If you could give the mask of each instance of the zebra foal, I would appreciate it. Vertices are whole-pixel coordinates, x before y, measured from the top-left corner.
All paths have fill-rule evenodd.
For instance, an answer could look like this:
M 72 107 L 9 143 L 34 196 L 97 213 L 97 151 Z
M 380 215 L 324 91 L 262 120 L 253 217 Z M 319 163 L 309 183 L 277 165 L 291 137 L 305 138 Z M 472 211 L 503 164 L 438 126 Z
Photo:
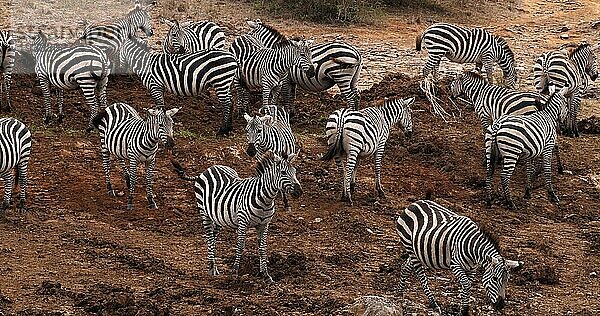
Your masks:
M 1 52 L 0 61 L 0 72 L 3 76 L 3 80 L 0 84 L 0 112 L 6 103 L 6 111 L 12 111 L 10 95 L 10 88 L 12 75 L 12 71 L 14 66 L 15 60 L 16 46 L 15 39 L 13 36 L 12 31 L 8 30 L 0 30 L 0 48 Z
M 459 63 L 475 63 L 477 68 L 480 70 L 484 67 L 487 74 L 488 81 L 493 83 L 493 63 L 497 62 L 503 73 L 505 85 L 513 89 L 516 84 L 517 79 L 515 67 L 514 54 L 504 39 L 498 36 L 493 35 L 484 29 L 479 28 L 469 29 L 455 25 L 443 23 L 436 23 L 427 28 L 422 34 L 417 36 L 416 41 L 416 50 L 420 51 L 423 43 L 428 52 L 428 58 L 423 70 L 423 74 L 426 78 L 433 71 L 434 80 L 438 80 L 438 69 L 442 57 L 446 57 L 451 61 Z
M 512 199 L 509 187 L 510 178 L 520 157 L 527 160 L 527 177 L 524 198 L 528 199 L 531 195 L 530 180 L 534 172 L 533 159 L 543 157 L 543 168 L 549 200 L 558 204 L 559 200 L 554 192 L 551 181 L 551 169 L 552 153 L 556 143 L 558 123 L 565 121 L 568 113 L 567 101 L 565 95 L 569 87 L 565 87 L 557 92 L 552 91 L 545 108 L 535 113 L 528 115 L 505 116 L 495 121 L 486 132 L 485 139 L 487 174 L 486 178 L 487 200 L 487 206 L 491 208 L 492 198 L 492 184 L 493 176 L 497 161 L 502 161 L 501 183 L 505 199 L 511 209 L 515 209 L 515 205 Z
M 148 109 L 147 119 L 143 120 L 134 108 L 124 103 L 115 103 L 108 107 L 94 118 L 93 125 L 100 131 L 101 151 L 107 191 L 110 196 L 115 196 L 110 179 L 110 154 L 115 155 L 122 167 L 128 190 L 128 209 L 133 209 L 133 195 L 135 186 L 137 182 L 137 169 L 139 161 L 145 164 L 146 193 L 149 208 L 157 209 L 152 188 L 153 169 L 154 170 L 159 141 L 169 149 L 174 147 L 173 130 L 173 117 L 180 109 L 174 108 L 170 110 L 158 109 Z
M 297 152 L 296 147 L 296 139 L 292 131 L 289 120 L 289 115 L 284 109 L 278 108 L 276 119 L 269 115 L 260 116 L 258 115 L 251 116 L 245 113 L 244 117 L 247 122 L 246 129 L 248 146 L 246 152 L 250 157 L 257 157 L 257 159 L 269 151 L 283 157 L 288 156 Z M 290 210 L 286 192 L 282 192 L 282 196 L 285 210 Z
M 258 245 L 260 272 L 267 282 L 273 281 L 267 270 L 267 234 L 269 225 L 275 213 L 274 199 L 279 191 L 286 192 L 297 198 L 303 193 L 296 175 L 296 168 L 292 165 L 298 154 L 292 154 L 287 157 L 281 157 L 273 152 L 268 152 L 259 158 L 254 177 L 241 179 L 235 170 L 227 166 L 217 165 L 210 167 L 198 176 L 192 177 L 186 175 L 184 170 L 177 162 L 173 161 L 176 172 L 181 179 L 194 182 L 194 188 L 197 206 L 202 217 L 205 236 L 208 247 L 208 258 L 209 274 L 215 276 L 219 274 L 216 264 L 215 257 L 216 238 L 222 227 L 233 229 L 237 230 L 237 244 L 235 261 L 233 265 L 233 272 L 237 277 L 248 228 L 256 227 L 258 234 Z
M 36 62 L 35 71 L 40 83 L 43 94 L 45 106 L 45 114 L 44 123 L 48 124 L 51 120 L 51 104 L 50 85 L 57 87 L 57 100 L 59 111 L 58 122 L 62 123 L 64 117 L 63 108 L 63 90 L 81 89 L 90 110 L 90 116 L 87 131 L 93 130 L 92 121 L 98 111 L 98 102 L 96 92 L 99 96 L 99 103 L 105 108 L 107 104 L 106 89 L 110 72 L 110 62 L 105 53 L 101 49 L 88 45 L 79 45 L 68 47 L 48 43 L 47 36 L 40 31 L 34 39 L 32 47 L 32 52 Z
M 364 108 L 358 111 L 346 108 L 337 110 L 329 116 L 326 127 L 326 135 L 329 148 L 326 154 L 321 159 L 325 161 L 335 160 L 342 182 L 342 192 L 341 199 L 352 204 L 351 196 L 355 188 L 356 173 L 358 168 L 359 159 L 374 156 L 375 184 L 379 197 L 385 197 L 381 184 L 381 165 L 384 151 L 391 127 L 400 122 L 407 136 L 412 135 L 412 116 L 410 107 L 414 102 L 414 98 L 389 100 L 386 98 L 382 106 Z M 346 170 L 345 175 L 342 160 L 343 154 L 347 154 Z
M 20 187 L 20 191 L 18 208 L 22 213 L 25 209 L 25 205 L 28 163 L 31 150 L 31 134 L 28 128 L 21 122 L 13 118 L 0 118 L 0 176 L 4 183 L 4 193 L 2 205 L 0 207 L 0 213 L 2 213 L 9 207 L 15 180 L 12 169 L 16 169 L 16 181 Z
M 166 24 L 170 27 L 163 42 L 163 52 L 168 54 L 181 53 L 191 53 L 203 50 L 212 49 L 223 50 L 225 45 L 225 36 L 223 30 L 215 23 L 210 21 L 206 21 L 179 23 L 177 20 L 170 20 L 161 17 L 160 21 Z
M 497 310 L 503 309 L 505 302 L 505 295 L 509 274 L 509 269 L 521 267 L 524 263 L 505 259 L 501 256 L 497 240 L 466 216 L 461 216 L 432 201 L 426 200 L 421 200 L 407 206 L 396 220 L 396 228 L 402 243 L 409 255 L 402 267 L 399 289 L 400 294 L 404 293 L 408 277 L 414 271 L 429 301 L 429 306 L 441 314 L 441 307 L 436 301 L 428 285 L 425 268 L 438 269 L 450 269 L 461 284 L 461 316 L 469 315 L 469 304 L 471 288 L 477 271 L 480 267 L 484 269 L 482 282 L 492 306 Z
M 142 82 L 147 89 L 158 108 L 164 107 L 164 92 L 167 91 L 180 96 L 197 96 L 205 89 L 209 87 L 214 88 L 217 96 L 223 108 L 222 122 L 217 135 L 228 134 L 232 129 L 231 109 L 232 105 L 230 90 L 238 70 L 238 64 L 234 56 L 228 52 L 217 50 L 208 50 L 185 54 L 168 54 L 152 52 L 145 41 L 135 37 L 130 37 L 125 41 L 120 53 L 120 63 L 130 66 L 140 78 Z

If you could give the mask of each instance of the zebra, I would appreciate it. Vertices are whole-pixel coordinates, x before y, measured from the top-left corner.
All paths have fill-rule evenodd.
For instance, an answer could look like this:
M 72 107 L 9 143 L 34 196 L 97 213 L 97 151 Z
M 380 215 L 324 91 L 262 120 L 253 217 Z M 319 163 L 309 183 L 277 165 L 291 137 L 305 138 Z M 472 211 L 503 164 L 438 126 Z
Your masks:
M 579 136 L 577 125 L 577 117 L 580 107 L 581 97 L 586 90 L 589 84 L 587 76 L 594 82 L 598 76 L 596 57 L 588 43 L 578 44 L 565 47 L 569 49 L 567 54 L 561 51 L 552 51 L 543 53 L 536 61 L 534 68 L 534 86 L 538 92 L 547 94 L 549 84 L 555 85 L 558 88 L 569 87 L 567 94 L 569 105 L 569 117 L 567 122 L 567 128 L 570 132 L 570 136 L 577 137 Z
M 62 123 L 64 117 L 63 108 L 63 90 L 81 89 L 87 104 L 90 108 L 90 118 L 86 131 L 90 132 L 93 128 L 91 122 L 97 113 L 98 107 L 96 92 L 99 96 L 99 103 L 105 108 L 107 104 L 106 89 L 110 72 L 110 62 L 103 50 L 93 46 L 87 45 L 66 46 L 49 44 L 47 36 L 40 31 L 37 36 L 33 39 L 32 52 L 36 62 L 35 71 L 40 83 L 44 98 L 45 108 L 44 124 L 49 124 L 51 120 L 51 104 L 50 85 L 57 87 L 57 101 L 59 110 L 58 123 Z
M 414 102 L 414 98 L 385 100 L 382 106 L 364 108 L 358 111 L 346 108 L 337 110 L 329 116 L 326 127 L 326 135 L 329 148 L 322 158 L 323 162 L 335 159 L 342 182 L 342 191 L 341 200 L 352 204 L 351 195 L 354 191 L 359 159 L 374 155 L 375 187 L 380 198 L 385 196 L 381 184 L 381 165 L 384 151 L 391 127 L 399 121 L 403 127 L 406 135 L 411 136 L 413 127 L 412 116 L 410 107 Z M 342 158 L 345 152 L 347 156 L 346 171 L 344 176 Z
M 315 76 L 315 69 L 311 59 L 311 53 L 308 46 L 313 42 L 297 39 L 287 39 L 279 42 L 271 48 L 263 47 L 259 47 L 248 53 L 248 57 L 240 56 L 236 55 L 240 64 L 240 69 L 239 76 L 234 82 L 236 91 L 238 92 L 238 110 L 248 110 L 248 89 L 262 89 L 262 107 L 270 110 L 272 106 L 277 107 L 275 102 L 281 87 L 282 82 L 286 77 L 291 67 L 296 65 L 305 71 L 308 76 Z M 241 40 L 248 42 L 247 38 Z
M 3 99 L 5 100 L 6 106 L 8 112 L 12 111 L 10 93 L 10 89 L 12 73 L 15 61 L 16 43 L 11 30 L 0 30 L 0 48 L 1 52 L 0 67 L 0 71 L 3 75 L 3 80 L 0 84 L 0 112 L 3 107 Z
M 509 181 L 519 158 L 525 158 L 527 162 L 527 177 L 524 198 L 529 199 L 531 195 L 530 179 L 534 172 L 533 159 L 539 157 L 543 158 L 543 168 L 549 200 L 558 204 L 559 200 L 554 192 L 551 181 L 551 169 L 552 151 L 556 144 L 557 132 L 557 123 L 565 121 L 568 111 L 567 101 L 565 96 L 569 88 L 565 87 L 555 93 L 552 87 L 551 95 L 544 109 L 529 115 L 504 116 L 497 120 L 486 130 L 485 141 L 487 168 L 486 184 L 487 194 L 487 206 L 491 208 L 492 198 L 492 181 L 497 161 L 501 159 L 502 165 L 501 180 L 504 196 L 509 207 L 515 210 L 515 205 L 512 199 L 509 188 Z
M 339 41 L 326 43 L 310 46 L 312 62 L 315 67 L 316 72 L 315 76 L 310 76 L 300 68 L 296 66 L 292 66 L 289 73 L 288 84 L 283 86 L 282 90 L 284 104 L 292 114 L 295 113 L 294 102 L 296 94 L 296 86 L 300 86 L 304 90 L 316 92 L 320 92 L 337 85 L 340 90 L 341 95 L 346 101 L 350 109 L 358 109 L 360 101 L 360 95 L 357 85 L 360 72 L 362 68 L 362 58 L 360 53 L 356 48 L 349 44 Z M 271 47 L 283 39 L 276 34 L 280 34 L 272 27 L 257 20 L 255 21 L 246 21 L 252 30 L 249 34 L 257 38 L 266 47 Z
M 152 188 L 152 181 L 159 141 L 163 143 L 169 150 L 174 147 L 175 143 L 173 137 L 173 117 L 180 109 L 174 108 L 169 110 L 159 109 L 147 109 L 148 114 L 145 121 L 132 106 L 122 103 L 114 103 L 96 116 L 93 121 L 94 127 L 100 131 L 101 151 L 107 191 L 110 196 L 116 196 L 110 180 L 110 157 L 111 153 L 115 155 L 123 169 L 124 176 L 128 189 L 128 209 L 133 209 L 133 195 L 135 186 L 137 182 L 137 172 L 138 162 L 143 162 L 145 166 L 146 192 L 149 209 L 157 209 Z
M 113 65 L 113 72 L 116 68 L 120 49 L 124 42 L 129 36 L 134 35 L 139 29 L 148 37 L 153 36 L 152 21 L 149 12 L 156 3 L 152 3 L 145 7 L 143 7 L 139 0 L 136 0 L 134 9 L 129 12 L 124 18 L 119 19 L 113 23 L 108 25 L 98 25 L 86 27 L 78 41 L 80 43 L 84 43 L 102 48 L 108 55 Z
M 225 36 L 223 30 L 216 23 L 209 21 L 189 22 L 180 24 L 177 20 L 170 20 L 161 17 L 160 21 L 166 24 L 170 27 L 166 37 L 163 42 L 163 52 L 171 54 L 176 53 L 190 53 L 202 50 L 213 49 L 223 50 L 225 45 Z
M 501 255 L 498 241 L 488 232 L 479 226 L 468 217 L 459 215 L 444 207 L 432 201 L 426 200 L 419 200 L 406 207 L 396 220 L 396 228 L 408 256 L 402 267 L 399 288 L 400 295 L 404 292 L 410 274 L 414 271 L 428 299 L 430 307 L 435 309 L 438 313 L 442 313 L 440 305 L 436 301 L 429 287 L 424 268 L 439 269 L 450 269 L 461 284 L 461 315 L 468 315 L 471 287 L 479 267 L 484 268 L 482 282 L 492 306 L 497 310 L 503 309 L 505 302 L 506 289 L 509 277 L 509 269 L 522 268 L 523 262 L 504 259 Z
M 130 37 L 124 43 L 120 55 L 121 63 L 129 65 L 140 78 L 143 84 L 149 91 L 157 107 L 164 108 L 164 90 L 168 91 L 176 95 L 183 96 L 199 95 L 204 88 L 213 87 L 220 102 L 223 107 L 223 114 L 221 126 L 216 135 L 223 135 L 229 133 L 232 129 L 231 106 L 232 106 L 230 89 L 238 70 L 238 64 L 234 56 L 229 52 L 218 50 L 210 50 L 187 54 L 171 54 L 155 53 L 150 50 L 146 42 L 135 37 Z
M 247 122 L 246 129 L 248 146 L 246 152 L 250 157 L 260 157 L 270 150 L 280 156 L 288 156 L 297 152 L 296 139 L 292 131 L 289 121 L 289 114 L 283 109 L 277 108 L 277 118 L 274 118 L 270 115 L 261 116 L 257 115 L 251 116 L 245 113 L 244 117 Z M 286 193 L 282 191 L 282 197 L 285 210 L 290 210 L 290 208 Z
M 222 227 L 237 229 L 237 243 L 236 256 L 233 266 L 233 272 L 237 277 L 248 228 L 257 227 L 260 272 L 266 281 L 273 282 L 267 270 L 267 258 L 266 253 L 268 228 L 275 212 L 274 200 L 278 192 L 282 191 L 290 194 L 295 198 L 301 197 L 302 189 L 296 175 L 296 170 L 293 163 L 298 155 L 293 153 L 286 158 L 270 152 L 261 156 L 257 164 L 255 176 L 243 179 L 239 177 L 236 171 L 228 166 L 216 165 L 210 167 L 200 175 L 193 177 L 187 176 L 183 168 L 176 161 L 172 161 L 176 171 L 180 178 L 187 181 L 193 181 L 196 201 L 202 219 L 205 236 L 208 246 L 208 258 L 209 274 L 215 276 L 219 274 L 215 260 L 215 254 L 216 238 Z
M 20 192 L 18 208 L 20 212 L 25 212 L 25 204 L 27 180 L 27 173 L 28 165 L 31 149 L 31 133 L 25 124 L 14 118 L 0 118 L 0 176 L 4 183 L 4 195 L 2 204 L 0 207 L 0 213 L 3 213 L 9 206 L 11 199 L 13 188 L 13 184 L 16 180 L 20 187 Z M 16 171 L 16 176 L 12 173 L 14 168 Z
M 469 29 L 455 25 L 443 23 L 436 23 L 427 28 L 423 33 L 417 36 L 416 41 L 416 50 L 420 52 L 423 41 L 428 51 L 428 58 L 423 70 L 423 74 L 426 78 L 433 71 L 434 80 L 438 80 L 438 69 L 441 59 L 445 56 L 451 61 L 461 63 L 475 63 L 477 69 L 481 70 L 484 66 L 489 81 L 493 82 L 493 63 L 497 62 L 503 73 L 505 84 L 510 88 L 514 88 L 517 80 L 515 65 L 514 54 L 504 39 L 498 36 L 493 35 L 484 29 L 479 28 Z

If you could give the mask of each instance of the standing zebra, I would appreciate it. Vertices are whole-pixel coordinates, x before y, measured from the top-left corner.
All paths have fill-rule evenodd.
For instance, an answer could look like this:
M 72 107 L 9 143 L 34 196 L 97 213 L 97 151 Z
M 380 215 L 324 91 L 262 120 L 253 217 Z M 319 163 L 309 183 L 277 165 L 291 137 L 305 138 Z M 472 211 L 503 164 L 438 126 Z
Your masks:
M 134 9 L 129 12 L 124 18 L 118 20 L 112 24 L 104 25 L 89 26 L 83 32 L 83 34 L 78 41 L 84 43 L 102 48 L 108 55 L 113 65 L 113 72 L 117 64 L 119 52 L 123 43 L 128 37 L 134 35 L 139 29 L 147 36 L 152 36 L 153 34 L 151 18 L 149 12 L 154 5 L 153 3 L 143 8 L 139 0 L 136 0 Z
M 486 70 L 488 81 L 493 82 L 493 63 L 497 62 L 503 73 L 506 86 L 514 88 L 517 79 L 514 64 L 514 54 L 504 39 L 498 36 L 493 35 L 487 31 L 480 28 L 468 29 L 455 25 L 443 23 L 439 23 L 429 26 L 424 33 L 416 37 L 416 50 L 420 52 L 422 41 L 428 51 L 428 58 L 423 70 L 423 74 L 426 78 L 430 72 L 433 70 L 434 80 L 438 80 L 438 70 L 441 59 L 445 56 L 451 61 L 461 63 L 475 63 L 479 71 L 483 66 Z
M 187 176 L 182 168 L 177 162 L 173 161 L 174 169 L 182 179 L 194 182 L 194 188 L 197 206 L 202 217 L 205 236 L 208 246 L 209 275 L 215 276 L 219 274 L 215 260 L 216 238 L 222 227 L 226 227 L 237 230 L 237 246 L 233 272 L 237 277 L 241 257 L 245 244 L 247 229 L 251 227 L 257 227 L 260 272 L 268 283 L 273 281 L 267 270 L 267 258 L 266 253 L 268 228 L 275 212 L 274 199 L 279 191 L 290 193 L 295 199 L 302 194 L 302 189 L 296 177 L 296 169 L 292 164 L 298 155 L 292 154 L 286 158 L 282 158 L 272 152 L 268 152 L 259 158 L 254 177 L 241 179 L 235 170 L 227 166 L 217 165 L 211 167 L 196 177 Z
M 223 115 L 221 125 L 217 135 L 227 134 L 232 129 L 231 106 L 232 108 L 230 88 L 238 71 L 238 64 L 234 56 L 227 52 L 219 50 L 210 50 L 187 54 L 167 54 L 151 52 L 145 41 L 132 36 L 124 42 L 120 55 L 120 62 L 129 65 L 140 78 L 143 84 L 149 91 L 157 107 L 164 107 L 164 90 L 180 96 L 188 96 L 199 95 L 204 88 L 213 87 L 220 102 L 223 107 Z
M 70 47 L 48 44 L 46 35 L 41 32 L 34 39 L 32 50 L 33 55 L 36 61 L 35 70 L 40 83 L 44 98 L 45 108 L 45 117 L 44 121 L 47 125 L 51 120 L 51 106 L 50 83 L 57 88 L 57 101 L 59 109 L 58 123 L 62 123 L 64 117 L 63 108 L 63 90 L 81 89 L 90 109 L 90 117 L 87 132 L 93 129 L 91 122 L 97 113 L 98 107 L 96 92 L 98 92 L 100 104 L 105 108 L 107 104 L 106 87 L 110 70 L 110 63 L 105 53 L 101 49 L 88 45 L 79 45 Z
M 558 203 L 559 201 L 553 190 L 551 180 L 551 168 L 552 152 L 556 143 L 557 133 L 556 129 L 559 122 L 563 122 L 566 118 L 568 111 L 567 101 L 565 95 L 569 87 L 565 87 L 558 92 L 552 93 L 544 109 L 529 115 L 505 116 L 497 120 L 486 130 L 485 141 L 487 168 L 486 186 L 487 192 L 487 206 L 491 208 L 492 198 L 492 181 L 497 161 L 502 160 L 501 182 L 505 199 L 511 209 L 516 209 L 510 193 L 509 182 L 519 158 L 525 158 L 527 162 L 527 177 L 524 198 L 528 199 L 531 195 L 530 179 L 534 172 L 533 159 L 543 157 L 543 166 L 547 192 L 550 201 Z
M 12 109 L 10 95 L 10 90 L 12 71 L 14 66 L 16 47 L 15 40 L 11 31 L 0 30 L 0 47 L 1 51 L 0 68 L 0 72 L 3 76 L 3 80 L 0 86 L 0 112 L 3 107 L 3 98 L 6 103 L 6 109 L 10 112 Z
M 249 156 L 253 157 L 257 156 L 257 160 L 267 152 L 270 151 L 280 156 L 285 157 L 297 152 L 296 147 L 296 139 L 292 131 L 289 120 L 289 115 L 284 109 L 278 108 L 276 120 L 271 115 L 258 116 L 260 115 L 251 116 L 245 113 L 244 116 L 247 122 L 246 128 L 248 145 L 246 152 Z M 282 195 L 285 211 L 290 209 L 286 193 L 282 191 Z
M 293 102 L 296 96 L 296 85 L 305 90 L 317 92 L 323 91 L 337 85 L 343 98 L 346 100 L 350 109 L 358 109 L 360 101 L 360 96 L 357 84 L 360 72 L 362 68 L 362 57 L 356 48 L 346 43 L 337 42 L 326 43 L 315 45 L 310 47 L 312 62 L 315 67 L 316 73 L 314 76 L 310 76 L 300 68 L 296 66 L 292 66 L 289 73 L 289 80 L 288 85 L 283 85 L 283 91 L 284 105 L 290 108 L 291 113 L 295 113 L 294 103 Z M 246 21 L 252 30 L 249 34 L 260 40 L 265 47 L 271 47 L 283 39 L 274 28 L 258 20 L 256 21 Z
M 174 147 L 172 116 L 178 112 L 179 108 L 169 110 L 159 109 L 147 109 L 148 117 L 143 120 L 134 108 L 124 103 L 115 103 L 108 107 L 94 118 L 93 123 L 100 132 L 103 166 L 105 174 L 107 191 L 110 196 L 115 196 L 110 179 L 110 153 L 114 154 L 121 164 L 128 189 L 128 209 L 133 209 L 133 195 L 135 186 L 137 182 L 137 172 L 138 162 L 143 162 L 145 166 L 146 191 L 149 208 L 157 209 L 152 188 L 153 172 L 156 160 L 155 156 L 158 149 L 158 141 L 162 142 L 169 149 Z
M 407 283 L 407 279 L 414 270 L 429 301 L 429 305 L 441 314 L 441 308 L 436 301 L 429 287 L 424 268 L 439 269 L 450 269 L 461 284 L 461 315 L 468 315 L 471 287 L 478 269 L 482 267 L 484 271 L 482 281 L 488 297 L 493 307 L 498 310 L 503 309 L 505 302 L 505 293 L 509 275 L 509 269 L 521 267 L 524 263 L 504 259 L 500 254 L 498 242 L 487 232 L 466 216 L 461 216 L 434 202 L 426 200 L 421 200 L 407 206 L 396 220 L 396 228 L 404 247 L 408 253 L 408 257 L 402 267 L 399 292 L 403 293 Z
M 291 67 L 295 65 L 306 71 L 308 76 L 315 76 L 315 69 L 311 60 L 311 53 L 308 46 L 312 41 L 297 40 L 293 39 L 289 40 L 286 39 L 277 43 L 271 48 L 262 47 L 255 50 L 246 58 L 237 57 L 240 64 L 239 78 L 235 81 L 235 86 L 238 93 L 238 109 L 244 109 L 247 113 L 248 101 L 248 89 L 262 89 L 262 107 L 270 110 L 271 105 L 276 107 L 276 100 L 283 81 L 286 78 Z
M 327 161 L 335 159 L 342 182 L 342 192 L 341 199 L 352 204 L 351 195 L 354 191 L 359 159 L 374 155 L 375 185 L 379 197 L 385 197 L 381 184 L 381 165 L 385 146 L 391 129 L 399 120 L 407 136 L 412 135 L 412 116 L 410 107 L 414 102 L 414 98 L 389 100 L 386 98 L 382 106 L 365 108 L 358 111 L 346 108 L 337 110 L 329 116 L 326 127 L 326 133 L 329 149 L 321 160 Z M 342 158 L 345 152 L 347 156 L 346 171 L 344 176 Z
M 569 105 L 569 113 L 567 130 L 570 130 L 571 136 L 578 137 L 579 133 L 577 127 L 577 117 L 580 107 L 581 97 L 586 90 L 589 84 L 587 76 L 594 82 L 598 76 L 596 57 L 589 45 L 585 43 L 575 46 L 568 46 L 569 49 L 568 54 L 558 51 L 545 52 L 537 59 L 534 68 L 534 83 L 535 87 L 538 92 L 548 94 L 548 85 L 554 85 L 559 89 L 565 87 L 569 87 L 567 94 Z
M 0 207 L 0 213 L 3 213 L 9 206 L 15 180 L 12 169 L 16 169 L 16 180 L 20 187 L 20 196 L 18 208 L 21 212 L 25 210 L 25 205 L 28 163 L 31 149 L 31 134 L 28 128 L 21 122 L 13 118 L 0 118 L 0 176 L 4 183 L 4 195 L 2 204 Z
M 163 52 L 171 54 L 176 53 L 190 53 L 202 50 L 213 49 L 223 50 L 225 43 L 225 36 L 223 30 L 216 23 L 209 21 L 189 22 L 180 24 L 177 20 L 169 20 L 161 17 L 161 22 L 166 23 L 170 28 L 163 42 Z

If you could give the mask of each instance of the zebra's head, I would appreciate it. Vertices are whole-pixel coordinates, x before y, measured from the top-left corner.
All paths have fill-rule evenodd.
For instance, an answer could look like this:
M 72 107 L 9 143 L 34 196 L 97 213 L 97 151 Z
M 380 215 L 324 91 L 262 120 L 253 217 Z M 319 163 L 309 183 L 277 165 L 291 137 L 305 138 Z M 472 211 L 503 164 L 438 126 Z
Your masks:
M 148 121 L 151 125 L 152 133 L 157 136 L 166 148 L 173 148 L 175 144 L 173 137 L 173 121 L 172 117 L 181 109 L 179 108 L 175 108 L 165 111 L 162 107 L 157 109 L 148 109 Z
M 413 128 L 412 113 L 411 107 L 414 103 L 415 97 L 405 99 L 397 98 L 391 100 L 387 98 L 384 99 L 384 108 L 386 112 L 389 112 L 389 116 L 395 118 L 396 122 L 400 122 L 404 130 L 404 132 L 407 137 L 411 137 L 413 132 Z
M 41 31 L 39 31 L 37 35 L 33 37 L 33 41 L 32 50 L 35 55 L 35 52 L 42 51 L 47 45 L 48 39 L 46 35 Z
M 271 26 L 264 23 L 259 19 L 255 20 L 256 21 L 248 20 L 246 22 L 251 29 L 251 31 L 247 34 L 251 35 L 257 39 L 266 47 L 271 48 L 274 44 L 287 41 L 286 37 L 274 28 Z
M 243 115 L 247 122 L 246 129 L 248 146 L 246 152 L 250 157 L 254 157 L 257 153 L 257 147 L 259 147 L 258 150 L 265 150 L 259 145 L 261 144 L 265 127 L 272 125 L 274 121 L 273 117 L 269 115 L 259 116 L 260 115 L 251 116 L 246 113 Z
M 314 41 L 310 40 L 306 40 L 293 39 L 289 40 L 289 41 L 294 48 L 295 60 L 294 64 L 300 68 L 305 72 L 308 77 L 314 77 L 316 73 L 315 68 L 312 62 L 312 53 L 309 46 Z
M 569 86 L 563 87 L 561 90 L 557 91 L 554 85 L 550 85 L 549 88 L 550 96 L 546 104 L 545 110 L 550 111 L 557 111 L 558 119 L 559 124 L 563 125 L 566 121 L 569 113 L 569 104 L 567 100 L 566 95 L 569 89 Z
M 509 276 L 509 267 L 505 261 L 499 254 L 495 256 L 488 256 L 483 266 L 484 270 L 483 275 L 483 284 L 492 306 L 497 310 L 503 309 L 505 304 L 505 292 Z
M 597 79 L 598 75 L 597 63 L 597 59 L 589 44 L 582 44 L 580 49 L 584 51 L 584 56 L 586 56 L 585 65 L 585 72 L 589 75 L 591 80 L 594 81 Z
M 149 37 L 153 35 L 152 23 L 151 18 L 149 12 L 155 4 L 155 2 L 150 3 L 147 7 L 143 7 L 139 0 L 136 0 L 134 9 L 128 14 L 127 19 L 131 26 L 134 33 L 139 30 Z
M 141 55 L 150 51 L 150 50 L 146 41 L 135 36 L 131 34 L 123 43 L 122 47 L 119 51 L 119 65 L 122 69 L 126 69 L 130 70 L 134 68 L 135 61 L 141 61 L 140 56 Z
M 498 64 L 502 70 L 504 79 L 504 83 L 508 88 L 514 89 L 516 85 L 517 77 L 515 66 L 515 62 L 514 53 L 503 38 L 496 36 L 496 56 Z
M 160 21 L 168 25 L 170 28 L 167 33 L 167 35 L 164 41 L 164 45 L 163 45 L 165 52 L 173 54 L 180 54 L 185 53 L 185 49 L 183 45 L 184 40 L 183 37 L 184 31 L 183 33 L 182 27 L 177 20 L 170 20 L 161 17 Z
M 292 165 L 298 156 L 299 152 L 298 153 L 294 153 L 286 157 L 281 157 L 269 151 L 270 155 L 273 155 L 274 162 L 276 167 L 275 168 L 277 173 L 278 185 L 279 189 L 291 195 L 292 197 L 297 198 L 302 195 L 302 189 L 300 184 L 296 176 L 296 168 Z

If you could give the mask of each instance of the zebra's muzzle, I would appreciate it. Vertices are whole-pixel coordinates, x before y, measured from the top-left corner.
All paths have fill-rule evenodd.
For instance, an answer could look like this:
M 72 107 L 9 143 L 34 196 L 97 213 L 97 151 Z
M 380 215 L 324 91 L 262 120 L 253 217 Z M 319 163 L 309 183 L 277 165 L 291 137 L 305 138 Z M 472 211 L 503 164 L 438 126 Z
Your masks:
M 247 148 L 246 152 L 248 156 L 253 157 L 255 156 L 257 152 L 254 144 L 253 143 L 249 143 Z
M 302 189 L 300 185 L 298 184 L 294 184 L 292 189 L 290 190 L 289 191 L 290 195 L 295 198 L 299 198 L 302 194 Z
M 496 302 L 497 303 L 493 304 L 493 308 L 496 310 L 502 310 L 504 308 L 505 304 L 505 302 L 503 298 L 499 297 Z
M 166 148 L 173 148 L 175 146 L 175 142 L 173 138 L 169 136 L 167 136 L 167 139 L 164 145 L 165 145 Z

